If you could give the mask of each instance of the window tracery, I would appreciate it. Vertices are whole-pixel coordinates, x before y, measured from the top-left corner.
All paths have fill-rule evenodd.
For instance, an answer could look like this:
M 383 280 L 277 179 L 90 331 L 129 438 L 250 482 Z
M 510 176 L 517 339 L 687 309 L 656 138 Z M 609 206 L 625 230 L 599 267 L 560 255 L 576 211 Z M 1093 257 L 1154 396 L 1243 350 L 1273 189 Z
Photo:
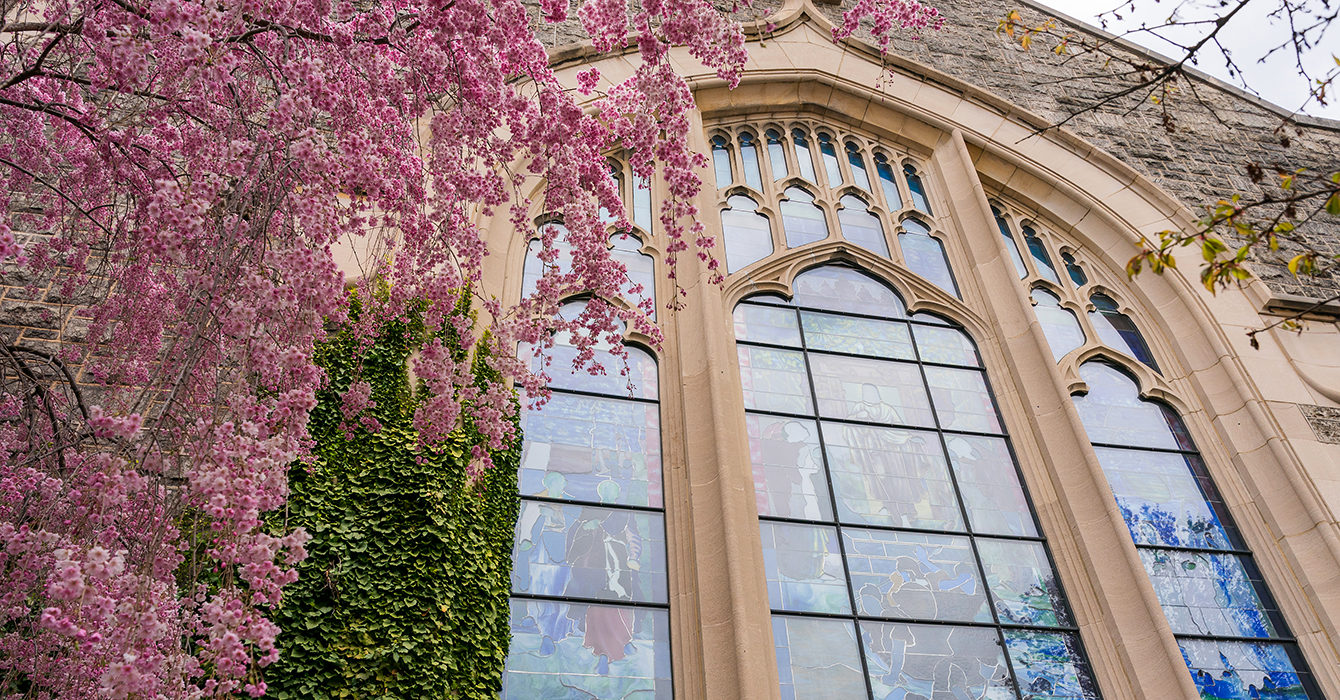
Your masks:
M 974 345 L 961 329 L 928 314 L 907 315 L 902 300 L 881 282 L 849 268 L 819 266 L 794 278 L 792 301 L 774 295 L 754 296 L 736 305 L 734 319 L 782 697 L 981 697 L 1096 698 L 1073 622 L 1022 485 Z

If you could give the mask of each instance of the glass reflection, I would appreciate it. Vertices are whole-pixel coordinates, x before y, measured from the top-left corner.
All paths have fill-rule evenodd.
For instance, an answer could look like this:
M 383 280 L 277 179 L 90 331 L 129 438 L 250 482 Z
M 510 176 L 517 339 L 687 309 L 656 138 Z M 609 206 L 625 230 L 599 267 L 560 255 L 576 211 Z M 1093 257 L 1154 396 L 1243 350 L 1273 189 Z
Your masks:
M 932 214 L 922 180 L 914 166 L 907 164 L 903 168 L 914 207 L 924 213 L 928 215 Z
M 721 136 L 714 136 L 712 140 L 712 154 L 717 188 L 720 189 L 728 186 L 733 183 L 733 178 L 730 155 L 727 140 Z
M 812 414 L 810 396 L 803 353 L 796 351 L 773 350 L 739 345 L 737 349 L 746 408 L 789 413 Z
M 945 460 L 936 433 L 866 426 L 823 423 L 821 427 L 829 470 L 839 509 L 839 520 L 846 523 L 952 531 L 963 531 L 963 521 Z
M 553 388 L 592 392 L 618 397 L 628 397 L 654 399 L 658 398 L 657 369 L 654 358 L 647 352 L 635 347 L 624 347 L 627 354 L 626 361 L 607 352 L 597 351 L 594 363 L 590 362 L 580 370 L 573 370 L 573 363 L 578 357 L 578 351 L 567 338 L 555 336 L 555 344 L 548 352 L 550 360 L 547 371 L 551 378 L 549 386 Z M 533 369 L 539 369 L 539 360 L 532 360 Z
M 656 316 L 654 262 L 653 257 L 640 253 L 641 241 L 635 237 L 627 234 L 616 234 L 610 237 L 612 258 L 624 264 L 628 280 L 621 289 L 620 296 L 634 306 L 650 311 L 648 316 L 654 320 Z
M 519 487 L 522 494 L 604 503 L 661 507 L 661 463 L 658 406 L 650 404 L 555 393 L 542 410 L 523 412 L 522 424 L 525 440 L 519 474 Z
M 1058 361 L 1073 350 L 1082 346 L 1085 341 L 1085 335 L 1077 319 L 1072 311 L 1061 307 L 1059 297 L 1046 290 L 1039 288 L 1032 291 L 1031 296 L 1035 303 L 1033 309 L 1043 330 L 1054 358 Z
M 924 698 L 930 700 L 982 699 L 987 700 L 1015 700 L 1016 696 L 997 633 L 994 629 L 956 627 L 945 625 L 912 625 L 861 621 L 861 628 L 870 680 L 876 698 Z
M 945 439 L 958 486 L 974 533 L 1037 536 L 1037 530 L 1022 488 L 1019 483 L 1013 459 L 1004 439 L 978 436 L 946 435 Z
M 1072 624 L 1053 571 L 1041 543 L 1031 542 L 977 539 L 983 569 L 999 619 L 1003 623 L 1045 626 L 1067 626 Z
M 1243 642 L 1181 639 L 1178 644 L 1202 698 L 1241 700 L 1257 700 L 1265 698 L 1284 700 L 1306 700 L 1309 696 L 1303 680 L 1307 674 L 1299 672 L 1292 658 L 1298 653 L 1294 645 Z
M 758 190 L 762 191 L 762 184 L 758 148 L 753 134 L 746 132 L 742 132 L 739 137 L 746 184 Z
M 847 567 L 860 614 L 903 619 L 991 622 L 992 618 L 969 539 L 964 537 L 844 528 L 843 533 Z
M 898 236 L 905 263 L 911 271 L 931 282 L 951 295 L 958 297 L 959 293 L 948 262 L 943 244 L 940 240 L 929 235 L 930 229 L 917 219 L 909 218 L 901 222 L 905 231 Z
M 784 150 L 785 137 L 775 129 L 769 129 L 766 133 L 767 146 L 772 175 L 775 181 L 783 179 L 788 175 L 788 168 Z
M 1080 288 L 1087 284 L 1087 276 L 1075 259 L 1070 253 L 1062 253 L 1061 256 L 1070 277 L 1076 288 Z
M 849 141 L 845 143 L 848 161 L 855 179 L 855 184 L 868 192 L 872 192 L 869 176 L 866 171 L 864 158 L 858 145 L 855 142 Z
M 651 191 L 649 181 L 645 178 L 634 176 L 632 197 L 634 216 L 634 222 L 645 231 L 649 233 L 653 232 L 653 215 Z
M 1095 443 L 1169 449 L 1194 449 L 1176 415 L 1157 404 L 1140 399 L 1138 385 L 1121 371 L 1101 362 L 1089 362 L 1080 367 L 1079 374 L 1089 388 L 1089 393 L 1072 397 L 1090 440 Z
M 1052 700 L 1096 700 L 1099 696 L 1096 684 L 1086 670 L 1080 653 L 1078 640 L 1074 634 L 1005 629 L 1004 634 L 1020 693 L 1025 697 Z
M 663 518 L 661 514 L 543 502 L 523 502 L 517 523 L 513 553 L 512 592 L 541 595 L 664 603 L 668 602 Z
M 746 414 L 746 428 L 749 439 L 752 472 L 756 490 L 756 499 L 759 515 L 811 520 L 833 521 L 832 515 L 817 424 L 813 421 L 753 414 Z
M 800 312 L 807 348 L 896 359 L 916 360 L 907 324 L 899 322 L 870 319 L 805 311 Z
M 1158 367 L 1147 344 L 1135 323 L 1129 316 L 1120 312 L 1117 303 L 1109 297 L 1101 294 L 1095 294 L 1089 298 L 1097 310 L 1089 312 L 1089 318 L 1102 342 L 1110 347 L 1133 357 L 1157 371 Z
M 792 187 L 785 191 L 786 200 L 779 203 L 779 208 L 782 214 L 783 224 L 787 246 L 793 248 L 825 239 L 829 236 L 824 212 L 814 201 L 813 196 L 801 189 Z
M 868 698 L 853 623 L 848 620 L 817 619 L 772 615 L 772 624 L 782 700 L 798 700 Z
M 879 218 L 868 210 L 865 202 L 859 198 L 851 195 L 847 195 L 841 198 L 843 208 L 837 213 L 843 237 L 847 240 L 885 258 L 889 258 L 889 250 Z
M 775 610 L 840 614 L 849 614 L 851 610 L 846 581 L 835 528 L 761 521 L 760 526 L 765 573 L 771 608 Z
M 881 282 L 860 272 L 848 268 L 827 266 L 812 269 L 797 275 L 793 283 L 796 305 L 824 309 L 845 313 L 850 313 L 889 318 L 904 318 L 905 307 L 898 295 Z
M 980 367 L 980 361 L 975 347 L 967 335 L 958 329 L 918 325 L 914 325 L 913 330 L 920 358 L 924 362 Z
M 841 173 L 834 143 L 830 134 L 820 132 L 817 136 L 820 145 L 820 149 L 825 167 L 828 183 L 830 187 L 835 189 L 843 184 L 843 177 Z
M 669 620 L 667 611 L 598 605 L 584 605 L 513 599 L 510 605 L 510 627 L 512 638 L 506 661 L 501 696 L 505 700 L 529 700 L 578 697 L 588 700 L 625 700 L 633 698 L 673 700 L 670 665 Z
M 797 128 L 792 130 L 792 137 L 795 148 L 796 156 L 802 177 L 812 183 L 817 183 L 813 166 L 813 160 L 805 133 L 802 129 Z
M 924 371 L 941 429 L 996 433 L 1002 432 L 992 399 L 986 387 L 984 377 L 980 371 L 926 366 Z
M 1233 541 L 1216 511 L 1222 510 L 1222 503 L 1209 501 L 1188 464 L 1189 456 L 1177 454 L 1126 450 L 1099 447 L 1095 451 L 1133 538 L 1138 545 L 1144 545 L 1230 549 Z
M 792 309 L 742 303 L 736 306 L 733 316 L 736 339 L 757 342 L 800 347 L 800 335 L 796 319 L 796 312 Z
M 1255 587 L 1263 583 L 1249 573 L 1250 561 L 1237 555 L 1140 549 L 1139 553 L 1167 618 L 1175 633 L 1237 637 L 1280 637 L 1272 617 L 1278 613 L 1264 605 Z
M 810 359 L 815 393 L 820 416 L 882 424 L 934 427 L 934 422 L 917 365 L 866 359 L 813 354 Z
M 1060 281 L 1044 243 L 1038 236 L 1035 230 L 1029 226 L 1023 226 L 1022 230 L 1028 247 L 1033 258 L 1039 275 L 1059 286 Z
M 999 209 L 993 206 L 991 209 L 997 225 L 1018 275 L 1019 279 L 1024 279 L 1029 275 L 1021 255 L 1019 249 L 1007 223 Z
M 894 173 L 894 169 L 883 154 L 876 154 L 875 159 L 877 171 L 886 206 L 890 212 L 896 212 L 901 209 L 903 205 Z
M 727 199 L 730 208 L 720 211 L 728 275 L 773 254 L 774 245 L 769 221 L 767 217 L 757 212 L 757 204 L 751 199 L 740 194 Z

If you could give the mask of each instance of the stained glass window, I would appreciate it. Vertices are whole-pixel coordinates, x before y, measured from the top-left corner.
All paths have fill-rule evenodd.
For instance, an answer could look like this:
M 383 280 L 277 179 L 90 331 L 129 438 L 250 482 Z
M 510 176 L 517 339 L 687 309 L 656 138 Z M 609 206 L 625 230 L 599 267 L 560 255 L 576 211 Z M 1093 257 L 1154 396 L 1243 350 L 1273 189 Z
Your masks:
M 813 159 L 805 131 L 797 128 L 792 130 L 792 137 L 795 149 L 797 161 L 802 177 L 812 183 L 817 183 L 814 170 Z
M 525 437 L 519 479 L 521 505 L 514 538 L 510 626 L 512 638 L 506 661 L 501 696 L 504 700 L 579 697 L 591 700 L 622 700 L 633 696 L 671 700 L 667 565 L 662 490 L 657 375 L 654 360 L 644 351 L 629 347 L 628 376 L 620 373 L 621 362 L 607 352 L 596 352 L 605 375 L 568 371 L 575 351 L 559 337 L 551 367 L 553 398 L 543 409 L 523 412 L 522 425 Z M 565 317 L 580 313 L 581 302 L 564 306 Z
M 902 300 L 879 281 L 848 267 L 819 267 L 796 276 L 793 301 L 763 295 L 738 303 L 734 315 L 764 561 L 782 697 L 796 699 L 980 698 L 1085 700 L 1098 698 L 1066 600 L 1030 506 L 975 347 L 961 328 L 924 313 L 908 319 Z
M 912 198 L 913 206 L 917 209 L 928 215 L 932 214 L 927 197 L 924 185 L 921 177 L 914 166 L 909 164 L 904 166 L 904 172 Z
M 1081 288 L 1087 284 L 1087 276 L 1072 254 L 1063 252 L 1061 256 L 1070 277 L 1076 288 Z
M 780 203 L 779 208 L 782 214 L 786 243 L 788 248 L 794 248 L 825 239 L 829 236 L 825 213 L 815 202 L 814 198 L 809 192 L 797 187 L 792 187 L 785 190 L 786 200 Z
M 622 232 L 610 236 L 611 258 L 625 265 L 628 282 L 621 290 L 622 298 L 632 305 L 650 309 L 650 317 L 655 318 L 655 286 L 653 258 L 640 252 L 641 242 L 634 236 Z M 544 225 L 556 230 L 553 246 L 556 256 L 552 263 L 547 263 L 540 259 L 542 243 L 538 238 L 533 240 L 529 244 L 523 267 L 522 290 L 523 297 L 534 294 L 541 279 L 548 268 L 553 267 L 557 274 L 570 274 L 572 270 L 572 249 L 567 240 L 567 229 L 557 222 Z M 580 289 L 566 289 L 566 293 L 571 294 L 585 291 Z
M 766 133 L 768 148 L 768 156 L 774 181 L 784 179 L 788 174 L 788 169 L 784 145 L 786 137 L 774 129 L 769 129 Z
M 712 153 L 717 189 L 726 187 L 734 182 L 731 163 L 731 159 L 727 140 L 721 136 L 716 136 L 711 139 L 712 147 Z
M 1089 298 L 1096 308 L 1088 314 L 1100 341 L 1111 348 L 1131 356 L 1147 365 L 1156 371 L 1160 371 L 1150 350 L 1137 326 L 1129 316 L 1120 312 L 1119 307 L 1114 300 L 1104 294 L 1094 294 Z
M 1044 243 L 1033 228 L 1029 226 L 1023 226 L 1022 230 L 1028 247 L 1033 258 L 1039 275 L 1055 284 L 1060 285 L 1060 280 Z
M 1034 302 L 1034 311 L 1046 337 L 1054 358 L 1058 361 L 1071 351 L 1082 346 L 1085 341 L 1085 335 L 1078 320 L 1073 312 L 1061 306 L 1059 297 L 1045 289 L 1039 288 L 1032 291 L 1031 296 Z
M 817 136 L 825 168 L 828 184 L 832 188 L 836 188 L 842 185 L 844 181 L 840 168 L 835 145 L 832 136 L 826 133 L 820 132 Z
M 887 208 L 891 212 L 896 212 L 902 208 L 902 200 L 900 195 L 893 168 L 883 154 L 876 154 L 875 159 L 877 172 Z
M 633 181 L 632 202 L 634 215 L 633 219 L 634 223 L 648 233 L 653 231 L 654 217 L 650 184 L 647 179 L 634 176 Z
M 1005 242 L 1006 247 L 1009 252 L 1016 271 L 1020 279 L 1024 279 L 1028 276 L 1028 272 L 1020 253 L 1019 249 L 1008 224 L 999 209 L 993 206 L 992 209 L 996 224 Z
M 855 179 L 855 184 L 868 192 L 872 192 L 870 180 L 866 169 L 864 157 L 861 152 L 859 145 L 852 141 L 847 141 L 846 147 L 848 162 Z
M 721 218 L 728 273 L 733 273 L 772 254 L 774 246 L 769 219 L 756 211 L 757 205 L 751 198 L 741 195 L 731 196 L 728 202 L 730 208 L 722 210 Z
M 1137 383 L 1115 367 L 1097 361 L 1081 365 L 1079 373 L 1090 389 L 1087 394 L 1072 397 L 1194 681 L 1203 698 L 1253 700 L 1259 698 L 1321 699 L 1297 646 L 1179 416 L 1169 407 L 1140 399 Z
M 853 195 L 845 195 L 840 200 L 843 207 L 838 214 L 839 223 L 845 239 L 885 258 L 889 258 L 889 249 L 879 217 L 869 211 L 865 201 Z
M 930 235 L 930 228 L 916 218 L 906 218 L 901 222 L 905 232 L 899 234 L 899 244 L 907 267 L 913 272 L 931 282 L 957 298 L 959 294 L 942 242 Z
M 746 184 L 761 191 L 762 187 L 762 179 L 760 167 L 760 158 L 756 138 L 750 132 L 740 132 L 739 139 L 744 170 L 744 175 Z

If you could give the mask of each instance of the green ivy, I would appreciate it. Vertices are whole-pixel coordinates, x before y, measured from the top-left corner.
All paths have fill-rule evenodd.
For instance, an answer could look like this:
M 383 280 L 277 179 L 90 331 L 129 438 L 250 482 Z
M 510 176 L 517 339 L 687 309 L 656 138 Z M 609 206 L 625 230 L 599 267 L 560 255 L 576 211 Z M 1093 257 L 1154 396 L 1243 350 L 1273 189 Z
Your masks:
M 482 441 L 467 421 L 444 445 L 422 451 L 410 423 L 417 400 L 408 378 L 407 357 L 428 334 L 417 320 L 391 324 L 371 347 L 362 346 L 348 333 L 339 333 L 317 353 L 331 380 L 311 418 L 316 460 L 291 468 L 288 511 L 274 516 L 276 528 L 302 526 L 313 536 L 297 582 L 288 587 L 274 618 L 280 629 L 281 660 L 265 671 L 270 696 L 282 700 L 342 698 L 496 698 L 509 642 L 508 626 L 512 536 L 518 505 L 516 474 L 520 457 L 520 442 L 492 455 L 495 466 L 473 482 L 466 476 L 472 446 Z M 372 384 L 379 431 L 354 430 L 350 439 L 341 426 L 340 397 L 357 376 Z M 449 331 L 441 335 L 456 348 Z

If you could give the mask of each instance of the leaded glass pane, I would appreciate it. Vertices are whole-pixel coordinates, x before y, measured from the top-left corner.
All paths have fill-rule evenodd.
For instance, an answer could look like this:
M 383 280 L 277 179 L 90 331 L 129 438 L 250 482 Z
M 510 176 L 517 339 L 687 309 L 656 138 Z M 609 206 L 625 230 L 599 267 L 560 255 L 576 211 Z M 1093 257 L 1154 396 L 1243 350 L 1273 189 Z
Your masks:
M 649 316 L 654 320 L 656 311 L 655 294 L 654 262 L 653 258 L 640 252 L 641 242 L 635 237 L 625 234 L 616 234 L 610 238 L 612 247 L 610 256 L 626 266 L 628 280 L 620 291 L 621 296 L 632 305 L 651 310 Z
M 645 178 L 634 176 L 632 197 L 634 216 L 634 222 L 645 231 L 649 233 L 653 232 L 653 214 L 651 190 L 649 181 Z
M 904 318 L 906 309 L 898 295 L 879 281 L 852 269 L 831 266 L 812 269 L 798 275 L 793 282 L 796 305 L 825 309 L 840 312 L 892 318 Z
M 936 700 L 1014 700 L 1016 696 L 997 633 L 994 629 L 959 627 L 944 625 L 914 625 L 860 621 L 862 636 L 866 646 L 866 661 L 874 697 L 881 699 L 896 698 Z
M 913 331 L 921 361 L 947 364 L 980 367 L 980 363 L 976 349 L 970 339 L 962 331 L 952 328 L 913 325 Z
M 1020 693 L 1028 700 L 1096 700 L 1099 696 L 1096 684 L 1086 670 L 1076 635 L 1069 633 L 1005 629 L 1004 635 Z
M 825 133 L 819 133 L 817 137 L 820 144 L 820 149 L 824 163 L 829 186 L 835 189 L 844 183 L 832 137 Z
M 1090 300 L 1098 309 L 1089 313 L 1089 317 L 1101 342 L 1110 347 L 1131 356 L 1158 371 L 1158 367 L 1147 344 L 1137 326 L 1129 316 L 1119 312 L 1116 302 L 1104 295 L 1098 294 L 1092 296 Z
M 860 614 L 876 617 L 967 622 L 993 622 L 969 538 L 941 535 L 844 528 L 842 532 L 848 569 Z
M 877 171 L 887 207 L 890 212 L 896 212 L 902 208 L 902 202 L 893 169 L 883 154 L 877 154 L 875 158 Z
M 840 521 L 846 523 L 954 531 L 965 530 L 945 458 L 936 433 L 824 422 L 822 428 L 828 465 L 837 501 Z
M 921 177 L 917 173 L 916 169 L 910 165 L 905 165 L 904 170 L 914 207 L 919 210 L 928 215 L 932 214 Z
M 945 438 L 949 456 L 970 522 L 974 533 L 1031 536 L 1038 535 L 1027 501 L 1018 480 L 1014 462 L 1004 439 L 998 438 L 957 435 L 947 435 Z
M 1050 626 L 1068 626 L 1074 624 L 1071 620 L 1054 573 L 1042 544 L 1035 542 L 996 540 L 981 538 L 976 541 L 983 569 L 1000 622 L 1027 625 Z
M 1045 245 L 1043 241 L 1039 238 L 1035 230 L 1028 226 L 1023 226 L 1022 230 L 1039 275 L 1055 284 L 1060 285 L 1060 281 Z
M 768 149 L 768 157 L 770 162 L 772 175 L 775 181 L 783 179 L 788 175 L 788 168 L 785 155 L 784 146 L 785 138 L 775 130 L 768 130 L 766 134 Z
M 801 173 L 802 177 L 812 183 L 817 183 L 813 166 L 813 160 L 806 136 L 804 131 L 800 129 L 793 129 L 792 136 L 795 148 L 797 160 Z
M 769 221 L 767 217 L 756 212 L 756 205 L 749 197 L 733 196 L 727 201 L 731 208 L 721 211 L 721 218 L 728 273 L 733 273 L 772 254 L 774 249 L 774 245 Z
M 523 502 L 517 523 L 513 554 L 512 589 L 514 593 L 610 600 L 668 603 L 665 552 L 664 520 L 661 514 L 578 505 L 533 502 Z
M 916 360 L 907 323 L 802 311 L 801 317 L 807 347 L 813 349 L 867 355 L 895 359 Z
M 787 200 L 779 203 L 779 208 L 782 214 L 783 224 L 787 246 L 793 248 L 826 239 L 829 235 L 824 212 L 814 201 L 813 196 L 798 188 L 788 188 L 785 193 Z
M 741 345 L 737 347 L 744 398 L 745 408 L 792 413 L 812 414 L 812 407 L 803 353 L 796 351 L 775 350 Z
M 626 347 L 627 356 L 626 363 L 623 359 L 598 351 L 595 358 L 598 366 L 589 362 L 580 370 L 573 370 L 573 362 L 578 356 L 577 349 L 560 338 L 547 353 L 551 359 L 547 372 L 551 377 L 549 387 L 597 393 L 618 397 L 656 399 L 658 395 L 656 363 L 649 353 L 634 347 Z M 532 364 L 538 369 L 538 359 Z
M 811 520 L 833 521 L 817 425 L 814 421 L 752 414 L 746 414 L 746 427 L 750 445 L 751 464 L 759 515 Z
M 1180 454 L 1116 449 L 1098 447 L 1095 451 L 1133 538 L 1140 545 L 1232 549 L 1232 540 L 1188 465 L 1188 456 Z
M 1070 253 L 1062 253 L 1062 259 L 1069 275 L 1076 288 L 1080 288 L 1087 284 L 1087 277 L 1082 268 Z
M 668 612 L 661 610 L 512 599 L 510 621 L 512 639 L 505 665 L 501 696 L 502 700 L 672 700 Z
M 1238 637 L 1281 637 L 1273 619 L 1278 613 L 1265 605 L 1258 594 L 1258 586 L 1264 587 L 1248 560 L 1237 555 L 1174 551 L 1140 548 L 1139 554 L 1174 633 Z
M 870 181 L 866 170 L 864 158 L 858 145 L 854 142 L 848 141 L 846 147 L 848 161 L 855 179 L 855 184 L 868 192 L 872 192 Z
M 1089 388 L 1089 394 L 1072 397 L 1090 440 L 1095 443 L 1174 449 L 1181 447 L 1168 419 L 1157 404 L 1140 400 L 1137 384 L 1121 372 L 1103 363 L 1090 362 L 1080 366 L 1079 373 Z
M 992 207 L 992 211 L 994 215 L 997 226 L 1004 239 L 1006 247 L 1009 253 L 1019 278 L 1024 280 L 1028 275 L 1027 269 L 1024 263 L 1018 247 L 1007 223 L 1000 212 L 996 207 Z
M 1072 311 L 1061 307 L 1059 298 L 1050 292 L 1042 289 L 1034 289 L 1031 294 L 1035 303 L 1034 312 L 1043 330 L 1054 358 L 1058 361 L 1073 350 L 1082 346 L 1085 341 L 1085 335 L 1077 319 Z
M 772 615 L 772 624 L 782 700 L 848 700 L 868 697 L 855 634 L 854 624 L 848 620 L 817 619 Z
M 733 316 L 736 339 L 772 344 L 799 347 L 801 343 L 799 330 L 797 326 L 796 313 L 793 309 L 768 306 L 759 306 L 743 303 L 736 306 Z
M 996 433 L 1002 431 L 991 396 L 986 386 L 984 376 L 980 371 L 926 366 L 924 370 L 941 429 Z
M 556 257 L 548 264 L 539 258 L 543 245 L 539 238 L 529 241 L 526 258 L 523 264 L 522 297 L 528 297 L 536 293 L 539 282 L 549 267 L 554 268 L 554 273 L 560 275 L 570 274 L 572 270 L 572 258 L 571 247 L 566 241 L 567 229 L 559 224 L 551 223 L 544 226 L 557 231 L 552 244 Z
M 951 272 L 942 242 L 929 235 L 929 229 L 915 219 L 905 219 L 902 226 L 909 232 L 899 234 L 899 242 L 907 268 L 957 298 L 959 293 Z
M 1270 643 L 1179 639 L 1178 644 L 1202 698 L 1218 700 L 1305 700 L 1309 697 L 1304 680 L 1308 674 L 1299 671 L 1293 657 L 1298 653 L 1293 645 Z
M 522 494 L 614 504 L 661 507 L 661 458 L 658 407 L 654 404 L 555 393 L 542 410 L 523 412 L 522 425 L 525 441 L 519 473 L 519 489 Z
M 811 358 L 814 387 L 820 416 L 876 423 L 933 427 L 934 423 L 917 365 L 866 359 L 813 354 Z
M 760 526 L 765 573 L 771 609 L 778 610 L 840 614 L 849 614 L 851 610 L 849 595 L 835 528 L 761 521 Z
M 879 218 L 868 211 L 866 203 L 857 197 L 849 195 L 841 199 L 844 208 L 837 213 L 843 237 L 847 240 L 885 258 L 889 257 L 888 245 Z
M 761 174 L 757 144 L 753 135 L 746 132 L 740 134 L 739 138 L 746 184 L 758 190 L 762 190 Z
M 712 154 L 717 188 L 720 189 L 728 186 L 733 183 L 733 178 L 730 155 L 725 137 L 717 136 L 712 139 Z

